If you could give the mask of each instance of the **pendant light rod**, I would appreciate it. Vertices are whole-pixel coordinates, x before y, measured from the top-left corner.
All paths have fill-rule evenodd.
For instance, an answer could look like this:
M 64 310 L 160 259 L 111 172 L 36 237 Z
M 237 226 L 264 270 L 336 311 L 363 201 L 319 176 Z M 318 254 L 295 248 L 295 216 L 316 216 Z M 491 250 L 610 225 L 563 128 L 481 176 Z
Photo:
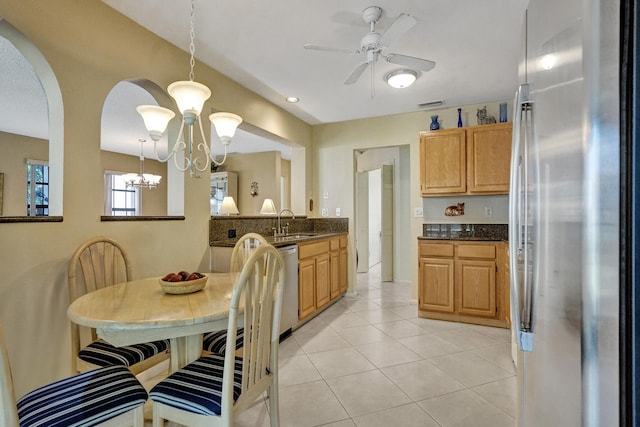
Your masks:
M 177 140 L 166 158 L 160 158 L 157 149 L 157 142 L 165 132 L 169 121 L 176 115 L 171 110 L 155 105 L 142 105 L 137 107 L 138 113 L 142 116 L 149 134 L 154 142 L 154 153 L 158 161 L 166 162 L 173 156 L 176 168 L 183 173 L 189 170 L 190 176 L 198 177 L 199 173 L 208 170 L 211 163 L 221 166 L 227 159 L 227 147 L 242 121 L 241 117 L 232 113 L 214 113 L 209 115 L 209 119 L 213 124 L 224 148 L 224 155 L 221 161 L 217 160 L 208 143 L 201 121 L 201 113 L 205 101 L 211 97 L 211 90 L 205 85 L 194 81 L 195 73 L 195 0 L 190 0 L 190 9 L 189 80 L 174 82 L 168 86 L 167 91 L 175 101 L 182 116 L 182 123 Z M 194 148 L 193 128 L 197 123 L 200 128 L 200 133 L 203 141 Z M 179 150 L 183 152 L 183 164 L 179 164 L 178 155 Z M 203 159 L 196 155 L 196 149 L 204 154 Z M 183 136 L 187 136 L 187 141 L 182 140 Z M 187 131 L 183 132 L 186 125 Z

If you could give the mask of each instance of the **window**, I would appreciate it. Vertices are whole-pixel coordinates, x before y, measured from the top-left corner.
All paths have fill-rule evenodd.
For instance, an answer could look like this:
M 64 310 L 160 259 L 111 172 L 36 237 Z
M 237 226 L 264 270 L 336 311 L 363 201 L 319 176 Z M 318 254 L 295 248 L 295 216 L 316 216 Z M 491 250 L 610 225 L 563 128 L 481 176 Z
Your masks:
M 26 206 L 27 216 L 49 216 L 49 167 L 47 162 L 43 161 L 27 159 L 27 189 Z
M 128 188 L 121 176 L 123 172 L 105 171 L 105 215 L 114 216 L 136 216 L 140 215 L 140 188 Z

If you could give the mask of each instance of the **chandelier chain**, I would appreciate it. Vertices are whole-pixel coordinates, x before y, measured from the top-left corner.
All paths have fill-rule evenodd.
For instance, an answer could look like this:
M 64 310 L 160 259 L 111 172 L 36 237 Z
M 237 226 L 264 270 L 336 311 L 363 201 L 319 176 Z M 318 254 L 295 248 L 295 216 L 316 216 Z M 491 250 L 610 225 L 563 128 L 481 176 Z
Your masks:
M 190 43 L 189 47 L 190 55 L 190 70 L 189 77 L 190 81 L 194 81 L 194 74 L 195 60 L 194 56 L 195 52 L 195 15 L 194 0 L 191 0 L 190 23 Z

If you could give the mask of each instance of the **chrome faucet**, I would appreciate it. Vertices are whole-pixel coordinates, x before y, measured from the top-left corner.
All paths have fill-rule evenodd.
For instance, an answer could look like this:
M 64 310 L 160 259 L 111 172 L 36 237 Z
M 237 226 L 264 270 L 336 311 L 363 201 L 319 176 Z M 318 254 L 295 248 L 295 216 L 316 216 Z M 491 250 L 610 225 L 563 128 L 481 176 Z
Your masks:
M 283 209 L 278 213 L 277 218 L 277 229 L 274 229 L 274 237 L 283 236 L 287 234 L 288 234 L 288 224 L 286 224 L 284 228 L 281 225 L 281 217 L 283 213 L 288 212 L 292 215 L 292 219 L 295 219 L 295 214 L 289 209 Z

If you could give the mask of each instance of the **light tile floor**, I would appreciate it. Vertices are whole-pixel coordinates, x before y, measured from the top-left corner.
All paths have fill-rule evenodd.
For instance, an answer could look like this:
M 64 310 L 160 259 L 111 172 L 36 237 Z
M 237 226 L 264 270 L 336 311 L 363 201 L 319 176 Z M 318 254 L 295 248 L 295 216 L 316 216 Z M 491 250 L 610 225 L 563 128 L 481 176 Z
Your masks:
M 422 319 L 418 318 L 416 303 L 410 299 L 410 284 L 380 282 L 379 268 L 374 267 L 368 274 L 358 274 L 357 284 L 358 296 L 343 298 L 293 333 L 280 347 L 280 401 L 281 423 L 283 427 L 322 426 L 341 427 L 470 426 L 511 427 L 515 425 L 516 376 L 510 353 L 510 332 L 504 329 Z M 242 426 L 269 426 L 266 402 L 261 400 L 239 418 L 236 424 Z
M 416 302 L 410 300 L 410 284 L 380 282 L 379 268 L 374 267 L 368 274 L 358 274 L 357 283 L 358 297 L 344 297 L 292 334 L 280 347 L 280 411 L 282 427 L 324 426 L 329 427 L 368 427 L 451 426 L 498 427 L 515 425 L 516 376 L 510 353 L 510 330 L 417 318 Z M 236 426 L 267 427 L 269 423 L 266 398 L 262 398 L 236 419 Z

